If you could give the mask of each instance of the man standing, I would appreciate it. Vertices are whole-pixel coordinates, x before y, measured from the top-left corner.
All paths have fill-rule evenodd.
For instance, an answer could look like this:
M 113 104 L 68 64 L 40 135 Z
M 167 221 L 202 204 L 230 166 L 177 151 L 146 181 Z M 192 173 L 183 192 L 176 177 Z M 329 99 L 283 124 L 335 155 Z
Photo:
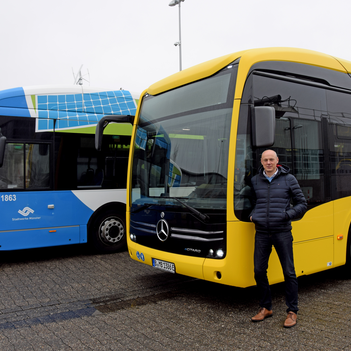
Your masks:
M 267 150 L 262 153 L 261 161 L 262 167 L 259 168 L 259 172 L 251 180 L 254 198 L 254 207 L 250 215 L 250 219 L 255 225 L 256 233 L 255 237 L 254 268 L 255 278 L 259 294 L 259 302 L 260 308 L 258 314 L 251 318 L 253 322 L 258 322 L 272 316 L 272 301 L 270 288 L 267 276 L 268 261 L 272 250 L 272 245 L 274 245 L 282 267 L 285 281 L 285 289 L 287 309 L 287 317 L 284 324 L 287 328 L 295 326 L 297 321 L 298 301 L 298 284 L 294 266 L 293 251 L 293 242 L 291 220 L 302 218 L 307 209 L 307 202 L 295 177 L 289 173 L 290 169 L 283 165 L 278 165 L 279 160 L 275 151 L 271 150 Z M 291 205 L 291 198 L 293 202 L 293 208 Z

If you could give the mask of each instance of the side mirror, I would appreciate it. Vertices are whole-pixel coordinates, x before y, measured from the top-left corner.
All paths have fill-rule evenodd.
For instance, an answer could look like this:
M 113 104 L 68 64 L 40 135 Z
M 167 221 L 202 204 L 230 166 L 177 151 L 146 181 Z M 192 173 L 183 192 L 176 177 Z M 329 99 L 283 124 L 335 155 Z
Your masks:
M 276 122 L 275 115 L 275 111 L 274 107 L 270 106 L 259 106 L 255 107 L 251 107 L 251 123 L 252 145 L 255 147 L 265 147 L 272 146 L 275 141 L 275 128 Z
M 129 115 L 110 115 L 108 116 L 104 116 L 98 123 L 96 128 L 95 137 L 95 146 L 96 150 L 101 151 L 103 132 L 104 130 L 110 122 L 117 123 L 128 123 L 133 124 L 135 116 Z

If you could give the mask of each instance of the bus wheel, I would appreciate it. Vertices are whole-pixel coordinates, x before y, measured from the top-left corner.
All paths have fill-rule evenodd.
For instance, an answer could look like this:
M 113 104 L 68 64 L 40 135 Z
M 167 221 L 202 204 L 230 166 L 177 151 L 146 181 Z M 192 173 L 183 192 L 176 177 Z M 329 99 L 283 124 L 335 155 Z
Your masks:
M 89 240 L 94 250 L 100 253 L 111 253 L 120 251 L 126 248 L 126 229 L 124 216 L 111 210 L 102 213 L 94 220 L 91 231 Z

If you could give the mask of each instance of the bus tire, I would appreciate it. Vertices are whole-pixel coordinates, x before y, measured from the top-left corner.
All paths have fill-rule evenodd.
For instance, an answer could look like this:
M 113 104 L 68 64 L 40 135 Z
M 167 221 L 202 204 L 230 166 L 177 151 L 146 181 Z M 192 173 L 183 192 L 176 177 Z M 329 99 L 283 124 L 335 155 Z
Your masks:
M 123 214 L 110 209 L 111 210 L 104 211 L 97 215 L 92 224 L 91 228 L 88 242 L 95 252 L 102 253 L 112 253 L 121 251 L 126 249 L 126 234 L 125 215 L 121 215 Z

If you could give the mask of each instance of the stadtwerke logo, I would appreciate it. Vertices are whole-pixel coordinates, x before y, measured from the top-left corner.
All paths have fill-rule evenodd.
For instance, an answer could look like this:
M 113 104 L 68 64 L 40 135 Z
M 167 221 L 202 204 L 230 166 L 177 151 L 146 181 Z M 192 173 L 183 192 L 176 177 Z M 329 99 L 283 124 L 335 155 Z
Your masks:
M 23 216 L 27 217 L 29 214 L 34 213 L 34 210 L 29 207 L 24 207 L 24 209 L 22 210 L 18 210 L 18 213 L 22 215 Z

